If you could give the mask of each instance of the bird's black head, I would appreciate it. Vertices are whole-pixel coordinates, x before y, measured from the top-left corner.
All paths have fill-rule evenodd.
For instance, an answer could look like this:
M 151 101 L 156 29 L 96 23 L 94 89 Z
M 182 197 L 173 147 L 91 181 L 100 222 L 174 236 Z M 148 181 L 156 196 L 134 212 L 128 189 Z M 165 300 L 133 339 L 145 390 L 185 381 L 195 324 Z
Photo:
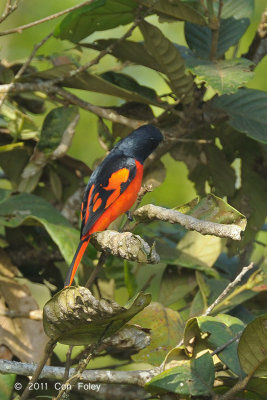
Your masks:
M 136 159 L 143 164 L 145 160 L 156 148 L 163 139 L 163 137 L 159 129 L 154 126 L 149 124 L 150 125 L 144 125 L 137 129 L 133 131 L 130 135 L 118 142 L 114 149 L 117 149 L 121 151 L 126 155 L 132 157 Z

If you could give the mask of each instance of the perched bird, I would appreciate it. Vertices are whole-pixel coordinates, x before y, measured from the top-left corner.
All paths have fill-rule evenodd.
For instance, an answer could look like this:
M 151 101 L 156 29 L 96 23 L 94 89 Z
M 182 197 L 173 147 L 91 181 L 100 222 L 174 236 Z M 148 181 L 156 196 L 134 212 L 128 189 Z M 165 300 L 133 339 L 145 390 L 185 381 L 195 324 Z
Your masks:
M 161 132 L 157 128 L 152 125 L 144 125 L 135 130 L 127 137 L 119 141 L 106 157 L 93 172 L 86 187 L 81 208 L 81 234 L 79 244 L 68 271 L 65 283 L 65 287 L 70 286 L 74 278 L 76 271 L 88 244 L 92 233 L 105 230 L 116 218 L 130 209 L 136 200 L 141 186 L 143 174 L 143 164 L 146 159 L 156 148 L 163 139 Z

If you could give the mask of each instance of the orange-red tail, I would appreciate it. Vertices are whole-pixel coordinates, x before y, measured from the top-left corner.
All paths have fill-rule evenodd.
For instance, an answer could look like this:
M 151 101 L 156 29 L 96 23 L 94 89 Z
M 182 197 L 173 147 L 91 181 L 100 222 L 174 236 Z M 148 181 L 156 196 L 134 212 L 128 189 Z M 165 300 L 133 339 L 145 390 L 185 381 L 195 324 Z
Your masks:
M 64 287 L 67 287 L 71 285 L 75 275 L 77 269 L 79 265 L 85 251 L 89 243 L 90 239 L 90 236 L 89 238 L 86 238 L 86 240 L 82 240 L 80 241 L 74 256 L 71 264 L 69 268 L 65 282 Z

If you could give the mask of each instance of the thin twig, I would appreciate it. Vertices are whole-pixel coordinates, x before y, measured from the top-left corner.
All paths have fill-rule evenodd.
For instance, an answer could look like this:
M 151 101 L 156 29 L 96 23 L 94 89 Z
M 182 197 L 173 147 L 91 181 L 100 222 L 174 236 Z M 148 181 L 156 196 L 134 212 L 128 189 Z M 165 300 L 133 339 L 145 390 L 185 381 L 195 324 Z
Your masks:
M 102 252 L 99 258 L 98 263 L 96 267 L 91 274 L 87 282 L 86 283 L 85 287 L 89 289 L 90 289 L 98 275 L 103 266 L 105 262 L 107 257 L 107 253 L 103 252 Z
M 92 3 L 95 0 L 88 0 L 84 2 L 64 10 L 38 20 L 18 27 L 9 29 L 5 31 L 0 32 L 0 36 L 8 35 L 14 33 L 21 33 L 22 31 L 35 26 L 41 24 L 45 22 L 50 21 L 68 13 L 83 7 Z
M 25 62 L 21 67 L 14 77 L 11 82 L 11 84 L 13 83 L 21 77 L 26 70 L 30 64 L 36 53 L 40 47 L 46 43 L 49 38 L 53 35 L 53 32 L 47 35 L 47 36 L 34 46 L 34 48 L 32 52 L 28 58 Z M 9 91 L 8 91 L 4 93 L 0 100 L 0 110 L 1 108 L 3 103 L 8 95 Z
M 203 314 L 203 316 L 205 316 L 209 315 L 212 311 L 228 294 L 241 280 L 246 273 L 254 267 L 254 265 L 255 264 L 251 263 L 247 266 L 242 268 L 241 272 L 240 272 L 234 280 L 235 281 L 230 282 L 227 286 L 219 296 L 206 310 Z
M 30 385 L 33 385 L 38 379 L 42 371 L 45 364 L 52 353 L 54 348 L 56 344 L 56 340 L 50 339 L 45 348 L 45 351 L 43 356 L 34 372 L 34 373 L 31 380 L 30 380 L 21 397 L 20 400 L 26 400 L 30 394 Z
M 211 354 L 211 356 L 215 356 L 213 355 L 220 353 L 222 351 L 231 344 L 239 339 L 240 339 L 241 335 L 242 335 L 243 331 L 240 331 L 240 332 L 228 341 L 214 350 Z
M 237 277 L 230 283 L 228 285 L 224 290 L 218 297 L 206 310 L 201 316 L 205 316 L 209 315 L 212 311 L 227 295 L 240 281 L 246 273 L 254 267 L 254 263 L 251 263 L 247 266 L 242 268 L 241 272 L 237 275 Z M 179 347 L 183 345 L 184 341 L 183 337 L 176 347 Z
M 235 398 L 234 395 L 245 388 L 247 385 L 247 384 L 251 378 L 250 374 L 243 379 L 242 380 L 237 382 L 232 388 L 221 396 L 218 396 L 214 399 L 217 400 L 231 400 Z
M 70 345 L 66 354 L 66 356 L 65 371 L 63 379 L 63 383 L 65 383 L 67 380 L 69 376 L 70 367 L 72 362 L 71 356 L 72 354 L 73 347 L 74 346 Z
M 1 17 L 0 18 L 0 23 L 1 23 L 12 13 L 17 9 L 19 0 L 15 0 L 14 4 L 12 4 L 12 0 L 7 0 L 5 8 L 3 13 Z
M 59 94 L 62 97 L 70 104 L 74 104 L 101 117 L 109 120 L 113 122 L 128 126 L 135 129 L 148 122 L 148 121 L 137 120 L 125 117 L 119 114 L 112 109 L 97 106 L 83 100 L 73 94 L 66 91 L 54 85 L 54 79 L 53 81 L 49 81 L 29 83 L 12 83 L 8 84 L 0 85 L 0 94 L 8 92 L 11 93 L 28 92 L 32 92 L 39 91 L 47 93 L 49 95 Z

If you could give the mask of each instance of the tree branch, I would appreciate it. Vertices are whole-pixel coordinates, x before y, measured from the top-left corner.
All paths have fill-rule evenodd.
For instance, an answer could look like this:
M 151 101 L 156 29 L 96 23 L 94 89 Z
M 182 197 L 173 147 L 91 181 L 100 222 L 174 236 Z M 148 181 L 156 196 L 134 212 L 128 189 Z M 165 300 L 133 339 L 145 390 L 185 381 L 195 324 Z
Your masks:
M 44 92 L 50 95 L 58 94 L 66 100 L 71 104 L 74 104 L 101 117 L 109 120 L 113 122 L 128 126 L 135 129 L 148 122 L 129 118 L 122 116 L 112 109 L 97 106 L 85 101 L 81 99 L 75 95 L 55 86 L 56 80 L 52 80 L 48 81 L 29 83 L 13 83 L 0 85 L 0 94 L 8 92 L 12 93 L 27 92 L 32 92 L 39 91 Z
M 241 280 L 246 273 L 254 267 L 254 265 L 255 264 L 251 263 L 247 266 L 242 268 L 241 272 L 238 274 L 234 280 L 235 281 L 230 282 L 224 290 L 219 296 L 206 310 L 202 315 L 205 316 L 209 315 L 212 311 L 227 295 Z
M 77 5 L 64 10 L 38 20 L 18 27 L 9 29 L 5 31 L 0 32 L 0 36 L 8 35 L 14 33 L 21 33 L 22 31 L 35 26 L 43 23 L 57 18 L 68 13 L 83 7 L 84 6 L 91 4 L 94 0 L 88 0 L 84 2 Z
M 201 220 L 195 218 L 189 215 L 184 214 L 172 209 L 168 209 L 150 204 L 137 209 L 134 213 L 135 218 L 141 222 L 146 222 L 150 221 L 159 220 L 171 223 L 178 223 L 184 227 L 189 230 L 194 230 L 204 235 L 213 235 L 219 237 L 226 238 L 230 238 L 234 240 L 241 240 L 241 235 L 242 229 L 240 226 L 233 224 L 221 224 L 213 222 Z
M 159 368 L 148 370 L 123 371 L 111 370 L 108 371 L 104 370 L 85 370 L 81 375 L 81 380 L 85 382 L 98 383 L 106 383 L 131 384 L 141 386 L 141 387 L 153 377 L 159 373 Z M 38 364 L 24 363 L 14 361 L 0 360 L 0 372 L 4 374 L 8 374 L 12 373 L 24 376 L 30 376 L 34 374 Z M 57 380 L 63 380 L 65 371 L 65 367 L 44 366 L 44 367 L 39 377 L 41 379 L 45 378 Z M 76 369 L 72 368 L 70 370 L 70 374 L 74 374 Z

